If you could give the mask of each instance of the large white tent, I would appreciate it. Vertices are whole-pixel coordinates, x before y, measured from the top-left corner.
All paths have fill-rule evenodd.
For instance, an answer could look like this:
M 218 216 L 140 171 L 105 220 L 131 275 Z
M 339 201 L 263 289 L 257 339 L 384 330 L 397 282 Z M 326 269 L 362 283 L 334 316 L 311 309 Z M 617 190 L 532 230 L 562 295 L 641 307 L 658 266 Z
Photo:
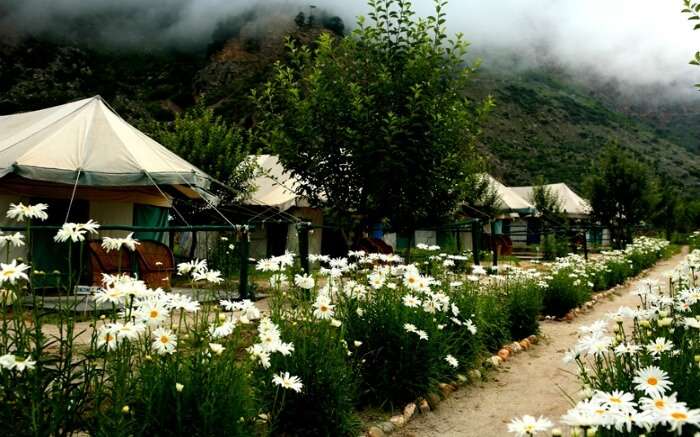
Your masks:
M 576 193 L 564 183 L 548 184 L 543 186 L 550 190 L 559 200 L 564 213 L 571 218 L 585 218 L 589 216 L 591 212 L 591 208 L 588 202 Z M 520 187 L 511 187 L 509 188 L 524 199 L 532 199 L 534 186 L 522 186 Z
M 64 184 L 72 186 L 105 187 L 147 186 L 166 185 L 191 198 L 195 198 L 209 188 L 211 178 L 205 173 L 170 151 L 129 124 L 113 111 L 100 96 L 96 96 L 66 104 L 36 111 L 0 116 L 0 178 L 12 174 L 28 180 Z
M 30 203 L 43 202 L 48 204 L 49 224 L 61 224 L 64 220 L 77 221 L 93 219 L 104 225 L 129 225 L 155 227 L 167 225 L 170 209 L 174 198 L 218 200 L 208 192 L 212 178 L 132 126 L 113 111 L 101 97 L 97 96 L 36 111 L 0 116 L 0 225 L 12 225 L 4 213 L 12 202 Z M 42 231 L 32 238 L 32 246 L 52 247 L 50 235 Z M 144 239 L 163 239 L 163 232 L 141 232 L 138 237 Z M 100 236 L 124 235 L 127 231 L 101 231 Z M 25 248 L 19 248 L 12 256 L 23 256 Z M 33 261 L 41 262 L 36 255 Z M 45 259 L 51 261 L 50 253 Z
M 481 178 L 487 178 L 490 185 L 496 192 L 501 202 L 500 208 L 507 212 L 512 213 L 516 213 L 524 215 L 528 214 L 532 214 L 535 212 L 535 208 L 533 204 L 521 196 L 509 187 L 506 186 L 495 178 L 488 174 L 484 173 Z

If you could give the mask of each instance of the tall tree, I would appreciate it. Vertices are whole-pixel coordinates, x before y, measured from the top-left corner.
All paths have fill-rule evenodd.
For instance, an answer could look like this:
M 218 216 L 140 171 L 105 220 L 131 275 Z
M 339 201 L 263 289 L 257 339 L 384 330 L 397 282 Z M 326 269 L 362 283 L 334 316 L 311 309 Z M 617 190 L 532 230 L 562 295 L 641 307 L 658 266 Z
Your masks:
M 652 173 L 649 168 L 632 155 L 615 144 L 611 144 L 605 148 L 599 160 L 592 168 L 592 173 L 586 181 L 594 219 L 600 221 L 603 226 L 609 229 L 613 246 L 619 249 L 632 240 L 632 227 L 651 217 L 652 209 L 656 202 L 655 187 Z
M 476 104 L 465 97 L 464 91 L 474 70 L 463 61 L 468 46 L 460 34 L 449 40 L 445 28 L 445 1 L 435 1 L 435 16 L 416 18 L 411 2 L 400 0 L 370 0 L 369 22 L 360 17 L 356 31 L 340 39 L 324 33 L 312 48 L 288 42 L 289 62 L 276 64 L 273 78 L 260 93 L 253 94 L 258 108 L 257 133 L 264 147 L 278 154 L 284 166 L 300 179 L 299 191 L 317 205 L 322 203 L 347 225 L 353 217 L 367 223 L 388 222 L 395 230 L 410 230 L 421 224 L 438 223 L 454 214 L 480 161 L 474 145 L 481 121 L 492 105 L 491 99 Z

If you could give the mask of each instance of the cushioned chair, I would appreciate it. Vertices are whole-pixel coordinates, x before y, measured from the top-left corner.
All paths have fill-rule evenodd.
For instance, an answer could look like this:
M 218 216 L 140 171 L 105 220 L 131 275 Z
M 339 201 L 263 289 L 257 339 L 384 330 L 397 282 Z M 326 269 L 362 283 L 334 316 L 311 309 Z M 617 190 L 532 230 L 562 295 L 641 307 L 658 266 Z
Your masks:
M 90 273 L 91 284 L 97 286 L 102 286 L 103 274 L 117 274 L 120 272 L 126 274 L 132 274 L 129 252 L 123 248 L 119 251 L 113 251 L 107 252 L 101 246 L 102 240 L 92 240 L 87 242 L 87 248 L 91 272 Z
M 151 288 L 162 288 L 169 289 L 171 285 L 171 281 L 172 275 L 175 269 L 175 264 L 173 254 L 168 246 L 159 242 L 150 240 L 141 240 L 139 245 L 136 246 L 136 257 L 138 265 L 139 277 Z

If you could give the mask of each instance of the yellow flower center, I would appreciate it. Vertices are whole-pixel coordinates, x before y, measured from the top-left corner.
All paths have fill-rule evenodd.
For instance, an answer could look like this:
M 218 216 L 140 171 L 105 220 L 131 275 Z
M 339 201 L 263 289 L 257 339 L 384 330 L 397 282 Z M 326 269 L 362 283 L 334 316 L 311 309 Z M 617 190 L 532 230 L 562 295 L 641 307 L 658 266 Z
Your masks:
M 113 340 L 114 338 L 111 334 L 107 333 L 109 334 L 106 334 L 105 338 L 107 342 L 109 342 Z
M 647 383 L 652 386 L 654 386 L 658 384 L 658 380 L 654 377 L 650 377 L 647 379 Z
M 618 404 L 622 403 L 621 399 L 617 397 L 612 397 L 609 399 L 610 403 L 613 403 Z
M 7 270 L 3 272 L 3 274 L 5 277 L 9 277 L 13 275 L 15 271 L 13 270 Z
M 149 314 L 149 317 L 152 318 L 157 318 L 159 316 L 159 312 L 156 310 L 151 310 Z
M 665 406 L 665 401 L 660 399 L 658 400 L 656 400 L 655 403 L 656 408 L 661 409 L 663 409 Z
M 673 412 L 671 415 L 675 420 L 684 421 L 688 419 L 688 415 L 682 412 Z
M 169 337 L 168 337 L 164 335 L 160 337 L 160 342 L 164 344 L 170 343 L 169 342 Z

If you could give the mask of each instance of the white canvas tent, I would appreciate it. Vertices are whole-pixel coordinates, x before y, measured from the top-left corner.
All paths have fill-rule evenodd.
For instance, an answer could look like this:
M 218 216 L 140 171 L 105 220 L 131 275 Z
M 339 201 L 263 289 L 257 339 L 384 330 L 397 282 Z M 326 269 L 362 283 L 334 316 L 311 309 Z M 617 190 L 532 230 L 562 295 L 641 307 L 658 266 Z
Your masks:
M 587 218 L 590 214 L 591 208 L 588 202 L 576 193 L 564 183 L 556 183 L 554 184 L 548 184 L 544 186 L 557 196 L 561 204 L 564 213 L 571 218 Z M 522 186 L 520 187 L 510 187 L 510 189 L 523 198 L 528 199 L 532 199 L 534 186 Z
M 258 207 L 262 209 L 260 216 L 264 222 L 257 226 L 251 234 L 251 256 L 258 258 L 276 254 L 282 247 L 286 250 L 293 252 L 298 252 L 298 240 L 296 222 L 301 221 L 308 221 L 315 225 L 323 225 L 323 215 L 320 209 L 312 207 L 306 198 L 296 193 L 299 181 L 284 168 L 276 155 L 262 155 L 252 155 L 248 158 L 255 160 L 257 167 L 255 176 L 252 184 L 254 188 L 250 196 L 244 203 L 252 207 Z M 322 230 L 318 228 L 312 230 L 309 236 L 309 253 L 321 253 Z M 284 222 L 290 222 L 283 230 L 281 227 Z M 273 213 L 266 212 L 265 209 L 274 209 Z
M 196 198 L 209 188 L 211 178 L 205 173 L 176 155 L 129 124 L 115 113 L 100 96 L 90 98 L 37 111 L 0 116 L 0 178 L 12 174 L 30 180 L 81 186 L 100 187 L 112 187 L 168 185 L 188 197 Z
M 245 203 L 252 205 L 256 205 L 269 207 L 277 209 L 281 211 L 286 211 L 293 207 L 308 207 L 309 203 L 303 196 L 299 196 L 295 191 L 298 186 L 297 180 L 288 172 L 284 168 L 276 155 L 253 155 L 248 158 L 256 161 L 257 168 L 253 182 L 254 190 L 249 198 Z
M 501 201 L 501 208 L 510 213 L 517 213 L 523 215 L 535 213 L 535 208 L 533 204 L 521 196 L 509 187 L 506 186 L 489 174 L 484 173 L 482 177 L 488 178 L 490 184 L 496 191 Z
M 198 199 L 204 197 L 212 203 L 217 199 L 207 192 L 211 179 L 207 174 L 176 155 L 126 122 L 109 107 L 100 96 L 94 97 L 36 111 L 0 116 L 0 224 L 10 225 L 3 213 L 11 203 L 49 202 L 49 223 L 61 224 L 70 210 L 70 220 L 76 221 L 93 218 L 103 225 L 141 225 L 166 224 L 170 207 L 174 198 Z M 125 231 L 102 231 L 101 236 L 122 235 Z

